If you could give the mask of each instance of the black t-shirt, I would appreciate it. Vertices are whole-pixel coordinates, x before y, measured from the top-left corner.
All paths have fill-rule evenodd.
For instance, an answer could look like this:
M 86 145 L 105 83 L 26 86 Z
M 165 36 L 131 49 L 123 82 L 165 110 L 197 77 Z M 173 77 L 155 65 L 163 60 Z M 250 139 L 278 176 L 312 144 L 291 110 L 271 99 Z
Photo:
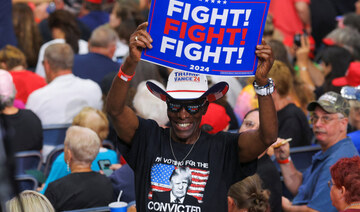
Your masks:
M 45 193 L 45 195 L 49 200 L 54 207 L 56 211 L 70 210 L 106 206 L 114 200 L 113 195 L 113 190 L 112 185 L 110 181 L 107 177 L 96 172 L 82 172 L 78 173 L 72 173 L 49 184 L 49 185 Z
M 285 139 L 292 138 L 292 141 L 289 143 L 291 148 L 292 147 L 310 145 L 313 134 L 310 128 L 309 123 L 305 115 L 301 109 L 297 107 L 293 104 L 289 104 L 277 112 L 278 122 L 278 137 Z
M 40 119 L 30 110 L 24 109 L 20 109 L 17 114 L 11 115 L 3 115 L 5 122 L 8 127 L 8 136 L 11 148 L 13 152 L 25 151 L 30 150 L 42 150 L 43 141 L 42 126 Z
M 188 157 L 180 164 L 175 160 L 170 147 L 169 129 L 160 128 L 154 120 L 146 120 L 139 118 L 139 127 L 136 132 L 133 139 L 131 148 L 123 148 L 123 155 L 135 173 L 136 204 L 138 211 L 181 211 L 212 212 L 227 211 L 227 193 L 230 186 L 244 177 L 254 174 L 256 170 L 256 160 L 246 165 L 238 163 L 238 138 L 239 134 L 234 134 L 221 132 L 217 134 L 213 135 L 203 132 Z M 169 195 L 160 195 L 159 193 L 171 191 L 170 180 L 170 175 L 177 165 L 181 167 L 188 167 L 191 171 L 192 182 L 188 189 L 186 194 L 196 198 L 198 204 L 190 203 L 186 199 L 193 199 L 188 196 L 183 203 L 171 203 L 169 200 Z M 192 146 L 171 141 L 176 158 L 181 161 L 188 153 Z M 155 201 L 152 197 L 155 192 Z
M 263 182 L 263 187 L 271 192 L 269 201 L 271 209 L 272 212 L 280 212 L 282 211 L 282 207 L 281 203 L 282 199 L 282 185 L 280 179 L 280 175 L 275 165 L 268 155 L 266 153 L 265 155 L 261 157 L 258 161 L 257 173 L 260 177 Z

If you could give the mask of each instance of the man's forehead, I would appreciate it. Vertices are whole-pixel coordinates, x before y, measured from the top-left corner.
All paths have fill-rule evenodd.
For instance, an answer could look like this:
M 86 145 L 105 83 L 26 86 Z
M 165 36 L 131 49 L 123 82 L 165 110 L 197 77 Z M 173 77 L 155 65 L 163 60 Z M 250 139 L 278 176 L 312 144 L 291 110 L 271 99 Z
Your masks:
M 171 180 L 174 181 L 180 182 L 181 181 L 187 181 L 187 179 L 185 175 L 174 175 Z
M 326 111 L 320 106 L 319 105 L 315 107 L 314 111 L 311 112 L 314 114 L 316 113 L 317 114 L 330 114 L 328 115 L 337 114 L 335 113 L 330 113 Z

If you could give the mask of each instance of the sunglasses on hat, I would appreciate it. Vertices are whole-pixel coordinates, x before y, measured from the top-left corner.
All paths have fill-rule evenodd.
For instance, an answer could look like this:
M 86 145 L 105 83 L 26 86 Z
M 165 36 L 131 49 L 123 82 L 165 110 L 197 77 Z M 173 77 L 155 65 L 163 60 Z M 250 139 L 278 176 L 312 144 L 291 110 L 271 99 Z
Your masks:
M 180 110 L 184 107 L 185 109 L 188 113 L 193 115 L 199 112 L 202 107 L 206 104 L 206 101 L 203 101 L 203 103 L 193 103 L 195 102 L 187 103 L 182 103 L 170 101 L 166 101 L 168 107 L 168 111 L 176 113 L 182 111 Z

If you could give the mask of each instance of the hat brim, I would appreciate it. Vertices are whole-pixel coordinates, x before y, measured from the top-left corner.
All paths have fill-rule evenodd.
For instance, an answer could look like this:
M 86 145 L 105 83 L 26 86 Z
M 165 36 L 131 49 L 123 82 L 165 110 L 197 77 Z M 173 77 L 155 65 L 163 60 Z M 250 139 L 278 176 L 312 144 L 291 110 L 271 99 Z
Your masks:
M 332 108 L 334 107 L 330 107 L 326 104 L 322 104 L 324 103 L 320 100 L 321 101 L 314 101 L 308 104 L 307 109 L 307 110 L 311 112 L 315 110 L 316 106 L 318 106 L 322 108 L 324 110 L 329 113 L 337 113 L 337 111 Z
M 332 80 L 332 84 L 335 86 L 340 87 L 348 85 L 348 83 L 346 77 L 338 77 L 340 78 L 336 78 Z
M 203 98 L 207 98 L 208 101 L 211 102 L 215 101 L 219 99 L 225 95 L 229 89 L 229 87 L 228 83 L 224 82 L 220 82 L 214 85 L 205 92 L 188 92 L 184 91 L 182 92 L 172 93 L 171 95 L 155 84 L 149 81 L 146 84 L 146 85 L 149 91 L 155 96 L 163 101 L 166 101 L 167 99 L 186 100 L 191 100 Z M 187 96 L 184 99 L 183 96 Z

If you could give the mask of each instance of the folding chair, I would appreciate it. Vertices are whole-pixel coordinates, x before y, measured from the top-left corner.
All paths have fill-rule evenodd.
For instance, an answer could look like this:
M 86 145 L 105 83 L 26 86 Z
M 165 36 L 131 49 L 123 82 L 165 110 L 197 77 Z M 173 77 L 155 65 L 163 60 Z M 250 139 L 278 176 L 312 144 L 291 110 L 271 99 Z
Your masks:
M 16 167 L 15 172 L 16 175 L 25 174 L 25 171 L 28 170 L 39 170 L 41 169 L 42 161 L 42 153 L 41 155 L 40 151 L 32 150 L 30 151 L 23 151 L 15 153 L 14 157 L 15 159 L 15 163 Z
M 42 152 L 44 161 L 42 162 L 46 163 L 47 156 L 55 147 L 64 143 L 65 135 L 66 137 L 66 132 L 70 125 L 71 124 L 54 124 L 50 125 L 43 125 L 43 148 Z
M 44 174 L 47 178 L 48 176 L 50 171 L 53 163 L 58 156 L 64 151 L 64 145 L 62 144 L 57 146 L 50 152 L 50 153 L 47 157 L 44 169 Z
M 108 140 L 103 140 L 102 145 L 104 147 L 108 149 L 115 150 L 114 144 L 110 141 Z
M 15 177 L 15 181 L 19 190 L 19 192 L 21 192 L 25 190 L 36 190 L 38 186 L 38 182 L 33 176 L 25 174 L 21 175 L 16 175 Z

